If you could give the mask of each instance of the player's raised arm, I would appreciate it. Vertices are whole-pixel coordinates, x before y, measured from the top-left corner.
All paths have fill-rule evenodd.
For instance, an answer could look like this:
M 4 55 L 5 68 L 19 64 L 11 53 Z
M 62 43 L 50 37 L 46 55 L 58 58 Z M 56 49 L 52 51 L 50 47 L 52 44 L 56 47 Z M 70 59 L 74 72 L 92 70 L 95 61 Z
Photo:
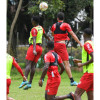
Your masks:
M 51 40 L 46 34 L 43 34 L 46 39 Z
M 73 39 L 79 44 L 80 44 L 80 45 L 82 48 L 82 44 L 81 43 L 74 32 L 72 31 L 69 32 Z
M 56 27 L 56 24 L 53 24 L 51 28 L 52 36 L 54 36 L 54 31 Z

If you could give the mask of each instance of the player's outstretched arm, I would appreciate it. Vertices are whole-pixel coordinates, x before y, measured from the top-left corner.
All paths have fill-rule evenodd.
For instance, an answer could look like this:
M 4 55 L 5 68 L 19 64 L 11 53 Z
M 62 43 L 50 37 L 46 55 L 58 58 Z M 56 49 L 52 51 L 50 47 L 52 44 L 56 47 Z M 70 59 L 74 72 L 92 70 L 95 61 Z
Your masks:
M 82 63 L 82 60 L 78 59 L 73 59 L 74 63 Z
M 46 39 L 51 40 L 46 34 L 43 34 Z
M 43 83 L 44 82 L 42 82 L 47 72 L 48 68 L 50 64 L 48 61 L 47 63 L 45 63 L 42 74 L 39 81 L 39 86 L 41 86 L 42 88 Z
M 18 70 L 18 71 L 22 76 L 24 81 L 25 80 L 26 82 L 27 79 L 24 75 L 22 71 L 22 70 L 18 64 L 15 60 L 13 56 L 13 63 L 12 63 L 14 67 Z
M 64 71 L 65 70 L 64 65 L 65 64 L 61 63 L 58 65 L 62 68 L 61 69 L 59 73 L 61 75 Z
M 69 32 L 73 39 L 79 44 L 80 44 L 81 48 L 82 46 L 82 45 L 75 33 L 72 31 Z
M 52 36 L 54 36 L 54 32 L 52 32 Z

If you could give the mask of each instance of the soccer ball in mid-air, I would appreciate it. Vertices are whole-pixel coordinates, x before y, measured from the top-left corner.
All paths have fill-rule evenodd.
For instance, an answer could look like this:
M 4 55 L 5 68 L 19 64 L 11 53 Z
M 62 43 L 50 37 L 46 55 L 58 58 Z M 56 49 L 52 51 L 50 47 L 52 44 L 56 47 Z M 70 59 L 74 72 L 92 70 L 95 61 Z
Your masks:
M 48 4 L 45 2 L 41 2 L 39 5 L 40 10 L 42 11 L 46 11 L 48 8 Z

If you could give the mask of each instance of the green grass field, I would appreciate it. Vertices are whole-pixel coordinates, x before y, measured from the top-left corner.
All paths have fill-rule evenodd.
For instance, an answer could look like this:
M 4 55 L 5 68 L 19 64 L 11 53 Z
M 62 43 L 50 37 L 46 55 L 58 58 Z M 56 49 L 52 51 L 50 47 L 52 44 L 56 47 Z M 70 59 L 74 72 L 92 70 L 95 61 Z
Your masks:
M 46 100 L 44 99 L 45 89 L 47 79 L 47 75 L 45 78 L 44 82 L 43 87 L 39 87 L 38 84 L 38 82 L 40 78 L 41 72 L 36 72 L 33 80 L 32 87 L 32 88 L 27 90 L 23 90 L 23 88 L 20 89 L 18 88 L 21 82 L 22 82 L 22 78 L 18 72 L 17 72 L 15 68 L 12 72 L 11 77 L 12 80 L 10 88 L 10 92 L 9 96 L 12 97 L 16 100 Z M 70 80 L 68 78 L 67 74 L 64 72 L 61 76 L 61 83 L 58 90 L 57 96 L 64 95 L 65 95 L 71 92 L 72 91 L 74 92 L 76 88 L 76 86 L 70 86 Z M 75 81 L 79 82 L 80 79 L 83 74 L 84 73 L 80 72 L 72 71 L 73 76 L 75 80 Z M 85 92 L 82 97 L 82 100 L 87 100 L 87 96 Z M 69 100 L 71 99 L 66 99 Z

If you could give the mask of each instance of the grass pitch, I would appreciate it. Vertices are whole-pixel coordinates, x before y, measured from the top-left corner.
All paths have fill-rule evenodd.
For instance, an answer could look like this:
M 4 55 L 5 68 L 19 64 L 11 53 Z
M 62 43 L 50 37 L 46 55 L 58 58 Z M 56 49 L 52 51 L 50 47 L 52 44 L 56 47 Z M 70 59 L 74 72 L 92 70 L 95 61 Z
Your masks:
M 32 83 L 32 88 L 27 90 L 23 90 L 23 88 L 19 89 L 19 85 L 20 85 L 22 81 L 22 77 L 20 75 L 16 70 L 15 68 L 13 71 L 12 69 L 11 79 L 12 79 L 10 87 L 10 93 L 11 94 L 7 95 L 15 99 L 16 100 L 45 100 L 44 97 L 45 92 L 45 88 L 47 80 L 47 75 L 45 78 L 44 82 L 43 87 L 39 87 L 38 82 L 40 78 L 40 76 L 42 72 L 36 72 Z M 70 86 L 70 80 L 69 80 L 67 75 L 65 71 L 64 72 L 61 76 L 61 83 L 58 90 L 57 96 L 65 95 L 71 92 L 74 92 L 76 88 L 76 86 Z M 83 74 L 82 72 L 72 71 L 72 75 L 73 75 L 75 81 L 79 82 L 80 79 Z M 87 97 L 86 93 L 84 93 L 82 97 L 82 100 L 88 100 Z M 65 100 L 69 100 L 71 99 L 67 99 Z

